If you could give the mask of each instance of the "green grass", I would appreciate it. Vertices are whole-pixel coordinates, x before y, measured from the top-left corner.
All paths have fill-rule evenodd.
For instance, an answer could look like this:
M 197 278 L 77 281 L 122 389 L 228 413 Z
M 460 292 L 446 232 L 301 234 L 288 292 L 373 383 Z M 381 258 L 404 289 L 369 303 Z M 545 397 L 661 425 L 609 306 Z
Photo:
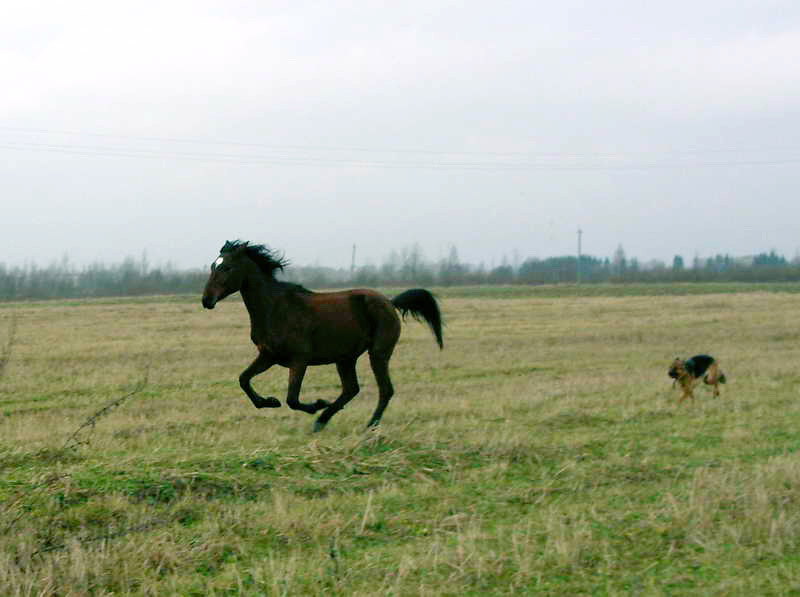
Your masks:
M 800 595 L 800 431 L 798 309 L 793 293 L 746 287 L 692 295 L 682 286 L 652 294 L 629 287 L 632 296 L 569 294 L 578 288 L 524 288 L 529 294 L 508 296 L 509 289 L 443 289 L 440 294 L 448 324 L 442 353 L 424 326 L 407 323 L 391 367 L 397 393 L 378 431 L 363 430 L 377 397 L 366 362 L 358 364 L 363 392 L 319 434 L 310 433 L 312 418 L 283 408 L 268 412 L 254 410 L 237 386 L 237 375 L 253 357 L 243 304 L 229 300 L 207 313 L 193 300 L 161 299 L 25 304 L 0 312 L 0 346 L 14 316 L 17 328 L 0 388 L 0 583 L 4 595 L 316 595 L 542 594 L 547 595 Z M 729 380 L 719 400 L 700 387 L 696 402 L 678 407 L 666 371 L 671 358 L 707 351 L 717 355 Z M 332 366 L 309 371 L 302 399 L 331 398 L 338 391 Z M 254 380 L 264 394 L 284 395 L 286 371 L 277 368 Z M 67 439 L 101 407 L 131 392 L 132 396 L 82 429 L 71 444 Z
M 637 283 L 559 284 L 487 286 L 456 286 L 437 289 L 439 295 L 447 297 L 470 298 L 528 298 L 609 297 L 648 296 L 670 296 L 716 294 L 736 294 L 754 292 L 775 292 L 796 293 L 800 292 L 800 284 L 793 282 L 750 283 L 728 282 L 698 282 L 696 283 Z
M 432 289 L 438 296 L 445 298 L 493 298 L 502 299 L 525 298 L 612 297 L 641 296 L 676 296 L 713 294 L 770 293 L 800 293 L 800 282 L 715 282 L 669 283 L 654 282 L 650 283 L 603 283 L 520 285 L 475 285 L 436 287 Z M 0 301 L 0 309 L 16 309 L 40 306 L 44 308 L 61 307 L 94 307 L 105 305 L 148 304 L 155 302 L 162 304 L 174 303 L 193 304 L 200 302 L 197 294 L 181 294 L 179 295 L 121 297 L 107 297 L 80 299 L 35 300 L 22 302 Z M 380 290 L 389 296 L 394 296 L 407 287 L 382 287 Z M 226 300 L 235 301 L 239 300 L 237 295 Z

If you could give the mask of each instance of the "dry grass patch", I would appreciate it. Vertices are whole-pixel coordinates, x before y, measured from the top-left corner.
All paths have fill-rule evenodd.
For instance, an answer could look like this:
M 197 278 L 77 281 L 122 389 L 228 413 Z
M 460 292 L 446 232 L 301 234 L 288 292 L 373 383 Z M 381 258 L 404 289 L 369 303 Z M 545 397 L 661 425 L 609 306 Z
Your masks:
M 445 297 L 445 350 L 440 354 L 423 325 L 407 324 L 391 366 L 397 392 L 378 432 L 363 430 L 378 393 L 366 362 L 359 363 L 362 392 L 319 436 L 310 433 L 312 418 L 290 410 L 256 411 L 238 388 L 237 376 L 253 357 L 244 305 L 232 300 L 209 315 L 197 304 L 168 299 L 23 305 L 0 309 L 0 331 L 17 326 L 0 386 L 0 585 L 8 595 L 454 594 L 788 594 L 800 586 L 798 468 L 794 461 L 800 446 L 799 351 L 794 327 L 800 313 L 793 294 L 751 294 L 567 297 Z M 695 404 L 678 407 L 665 370 L 672 358 L 702 352 L 717 355 L 730 381 L 719 400 L 700 387 Z M 312 368 L 304 386 L 304 400 L 330 399 L 339 392 L 334 368 Z M 278 368 L 254 380 L 261 394 L 284 397 L 286 372 Z M 103 407 L 139 388 L 133 395 L 84 429 L 72 446 L 69 437 Z

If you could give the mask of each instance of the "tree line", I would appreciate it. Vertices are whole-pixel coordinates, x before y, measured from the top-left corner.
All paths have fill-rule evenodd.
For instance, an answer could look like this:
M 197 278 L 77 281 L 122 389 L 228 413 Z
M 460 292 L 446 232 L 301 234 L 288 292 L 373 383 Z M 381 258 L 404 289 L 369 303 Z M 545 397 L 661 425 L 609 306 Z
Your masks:
M 800 258 L 789 260 L 773 251 L 747 257 L 734 257 L 725 253 L 705 258 L 695 256 L 690 262 L 677 254 L 669 264 L 658 261 L 641 262 L 636 258 L 629 258 L 620 245 L 611 257 L 601 258 L 588 255 L 577 256 L 531 257 L 514 264 L 505 259 L 498 265 L 471 264 L 461 261 L 454 246 L 446 257 L 437 261 L 427 260 L 418 244 L 392 253 L 379 265 L 366 264 L 356 268 L 335 268 L 320 266 L 289 266 L 282 278 L 314 289 L 353 286 L 451 286 L 456 285 L 663 282 L 753 282 L 800 281 Z M 111 265 L 97 264 L 81 267 L 74 266 L 65 258 L 46 267 L 31 265 L 11 267 L 0 262 L 0 300 L 13 300 L 125 296 L 196 293 L 201 291 L 208 275 L 207 269 L 180 269 L 170 265 L 151 267 L 144 256 L 138 260 L 132 257 Z

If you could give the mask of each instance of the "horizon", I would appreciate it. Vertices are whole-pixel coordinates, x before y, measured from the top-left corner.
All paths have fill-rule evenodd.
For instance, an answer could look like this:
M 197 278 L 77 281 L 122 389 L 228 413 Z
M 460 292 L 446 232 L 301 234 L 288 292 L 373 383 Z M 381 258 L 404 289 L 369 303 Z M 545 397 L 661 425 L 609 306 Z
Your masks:
M 50 260 L 46 263 L 31 262 L 14 264 L 0 260 L 0 266 L 8 270 L 21 269 L 46 269 L 54 267 L 68 268 L 72 270 L 85 270 L 95 267 L 118 267 L 130 262 L 139 267 L 143 266 L 149 271 L 164 269 L 187 272 L 198 271 L 205 271 L 213 261 L 213 257 L 205 265 L 182 267 L 168 261 L 153 262 L 144 251 L 137 255 L 127 255 L 115 261 L 98 261 L 83 263 L 73 261 L 68 254 L 63 254 L 58 258 Z M 787 255 L 773 249 L 767 249 L 744 255 L 739 255 L 728 252 L 717 252 L 706 255 L 674 255 L 668 259 L 642 259 L 627 252 L 621 244 L 627 263 L 634 261 L 643 269 L 665 266 L 671 268 L 675 257 L 680 257 L 687 269 L 692 268 L 695 261 L 705 265 L 706 261 L 718 257 L 729 258 L 740 263 L 762 256 L 772 255 L 786 260 L 787 264 L 800 264 L 800 253 Z M 504 255 L 499 262 L 472 262 L 458 258 L 457 264 L 471 268 L 491 269 L 505 265 L 516 269 L 526 262 L 570 258 L 577 259 L 577 253 L 518 256 L 516 260 L 509 256 Z M 414 250 L 414 245 L 397 249 L 393 249 L 380 260 L 368 259 L 354 264 L 355 271 L 367 267 L 379 267 L 395 260 L 402 260 L 404 254 Z M 320 268 L 333 270 L 338 272 L 351 270 L 351 265 L 332 265 L 324 263 L 297 263 L 289 258 L 286 269 L 299 268 Z M 420 255 L 421 263 L 427 267 L 441 265 L 448 262 L 448 257 L 434 259 L 430 258 L 422 251 Z M 582 251 L 581 259 L 594 259 L 602 262 L 606 260 L 613 261 L 615 255 L 599 255 Z M 458 257 L 458 247 L 453 246 L 456 251 Z

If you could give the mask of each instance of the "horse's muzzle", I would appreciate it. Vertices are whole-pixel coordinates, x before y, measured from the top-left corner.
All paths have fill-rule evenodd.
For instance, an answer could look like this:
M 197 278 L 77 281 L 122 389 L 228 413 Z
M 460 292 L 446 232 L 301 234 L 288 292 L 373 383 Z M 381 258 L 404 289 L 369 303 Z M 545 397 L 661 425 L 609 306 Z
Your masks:
M 205 294 L 202 298 L 202 305 L 207 309 L 213 309 L 217 301 L 217 298 Z

